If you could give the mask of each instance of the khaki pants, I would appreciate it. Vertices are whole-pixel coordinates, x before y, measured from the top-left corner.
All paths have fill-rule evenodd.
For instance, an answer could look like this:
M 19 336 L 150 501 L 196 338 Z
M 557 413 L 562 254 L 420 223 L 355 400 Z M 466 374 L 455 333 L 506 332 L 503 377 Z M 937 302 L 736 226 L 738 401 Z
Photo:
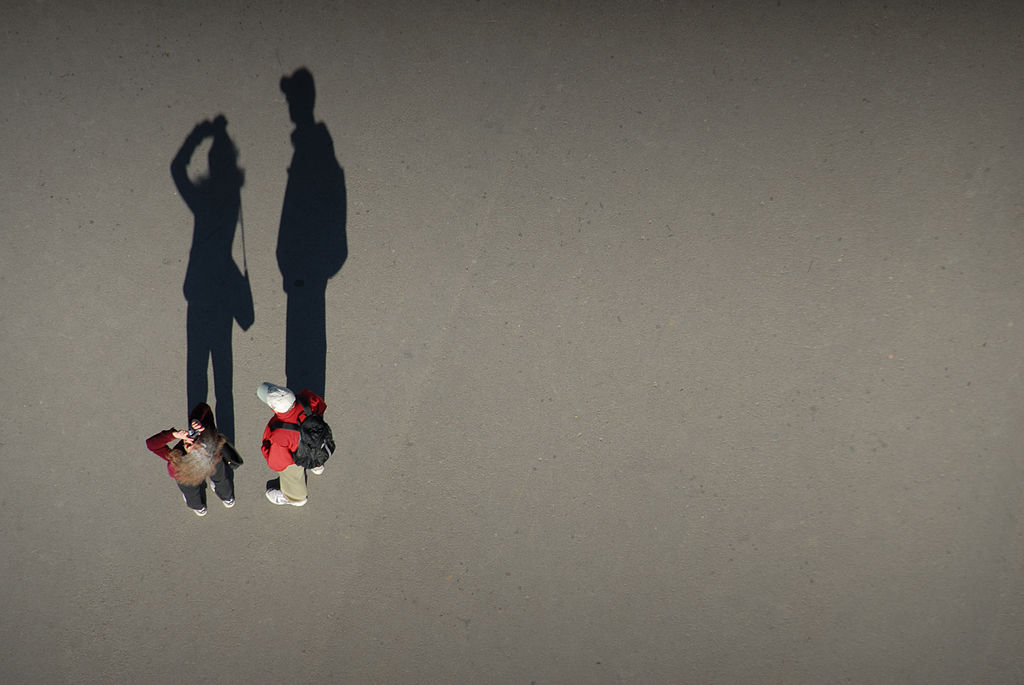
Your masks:
M 291 500 L 296 501 L 301 501 L 307 499 L 307 493 L 305 469 L 294 464 L 288 466 L 279 474 L 281 491 Z

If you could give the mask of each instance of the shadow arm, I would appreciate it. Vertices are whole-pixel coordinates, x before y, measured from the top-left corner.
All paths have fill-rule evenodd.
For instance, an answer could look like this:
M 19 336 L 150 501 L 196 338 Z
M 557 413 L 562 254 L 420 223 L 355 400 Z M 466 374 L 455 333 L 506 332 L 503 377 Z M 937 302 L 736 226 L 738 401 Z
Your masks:
M 208 122 L 204 122 L 197 125 L 187 137 L 172 161 L 170 167 L 171 174 L 179 193 L 189 207 L 193 209 L 197 194 L 197 188 L 188 176 L 187 168 L 195 151 L 207 134 Z

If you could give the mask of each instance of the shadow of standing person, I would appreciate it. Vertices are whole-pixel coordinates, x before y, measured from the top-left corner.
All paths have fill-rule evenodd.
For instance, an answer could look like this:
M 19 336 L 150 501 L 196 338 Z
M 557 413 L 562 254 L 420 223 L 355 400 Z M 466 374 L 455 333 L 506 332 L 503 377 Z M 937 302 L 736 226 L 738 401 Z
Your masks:
M 230 441 L 234 440 L 232 342 L 233 320 L 245 331 L 254 323 L 254 309 L 247 269 L 244 277 L 232 257 L 232 247 L 241 209 L 240 190 L 244 183 L 244 172 L 237 166 L 238 151 L 226 132 L 227 121 L 222 114 L 213 121 L 203 121 L 192 130 L 171 163 L 171 174 L 180 194 L 194 216 L 193 238 L 183 288 L 187 304 L 187 400 L 189 408 L 208 400 L 208 368 L 212 360 L 216 404 L 215 417 L 221 433 Z M 207 138 L 212 138 L 208 158 L 208 173 L 193 183 L 186 170 L 196 149 Z
M 315 88 L 312 74 L 305 68 L 281 79 L 280 88 L 287 98 L 290 118 L 295 125 L 291 138 L 294 150 L 288 173 L 276 253 L 287 299 L 286 328 L 286 374 L 288 387 L 298 390 L 307 389 L 325 397 L 327 340 L 325 292 L 328 280 L 340 271 L 348 252 L 346 231 L 347 203 L 344 173 L 336 158 L 332 139 L 325 124 L 314 120 Z

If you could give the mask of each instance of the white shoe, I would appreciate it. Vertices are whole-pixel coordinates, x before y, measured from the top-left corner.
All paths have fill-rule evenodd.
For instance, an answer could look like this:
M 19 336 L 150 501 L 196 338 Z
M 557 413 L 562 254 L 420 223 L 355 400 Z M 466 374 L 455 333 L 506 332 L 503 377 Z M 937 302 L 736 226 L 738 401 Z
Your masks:
M 307 500 L 295 501 L 287 497 L 281 490 L 273 489 L 268 489 L 266 492 L 267 499 L 274 504 L 279 505 L 289 504 L 293 506 L 302 506 L 306 504 Z
M 317 475 L 321 475 L 323 474 L 325 469 L 324 465 L 319 465 L 321 466 L 311 468 L 310 470 L 313 474 Z

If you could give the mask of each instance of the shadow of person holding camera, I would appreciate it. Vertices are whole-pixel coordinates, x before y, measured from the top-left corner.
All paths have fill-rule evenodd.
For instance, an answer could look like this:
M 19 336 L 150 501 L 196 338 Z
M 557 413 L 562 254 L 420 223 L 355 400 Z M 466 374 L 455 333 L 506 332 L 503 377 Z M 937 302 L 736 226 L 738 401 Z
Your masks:
M 234 440 L 232 333 L 234 320 L 245 331 L 254 323 L 254 307 L 247 269 L 243 276 L 232 256 L 232 245 L 241 213 L 240 191 L 244 183 L 244 173 L 238 166 L 238 150 L 226 132 L 227 121 L 222 114 L 213 119 L 200 122 L 187 137 L 171 164 L 171 174 L 181 196 L 194 215 L 193 237 L 182 291 L 187 303 L 187 359 L 186 363 L 188 407 L 208 401 L 208 369 L 212 361 L 217 424 L 221 433 L 230 441 Z M 207 173 L 193 182 L 187 170 L 196 150 L 207 138 L 211 138 Z
M 325 397 L 327 340 L 325 295 L 328 280 L 339 272 L 348 255 L 346 228 L 347 204 L 344 172 L 336 158 L 332 139 L 325 124 L 316 122 L 313 113 L 316 94 L 312 74 L 305 68 L 300 68 L 291 75 L 281 78 L 280 87 L 287 99 L 291 121 L 296 125 L 290 137 L 294 148 L 284 198 L 276 254 L 287 299 L 286 328 L 286 373 L 288 387 L 295 390 L 308 389 L 321 396 Z

